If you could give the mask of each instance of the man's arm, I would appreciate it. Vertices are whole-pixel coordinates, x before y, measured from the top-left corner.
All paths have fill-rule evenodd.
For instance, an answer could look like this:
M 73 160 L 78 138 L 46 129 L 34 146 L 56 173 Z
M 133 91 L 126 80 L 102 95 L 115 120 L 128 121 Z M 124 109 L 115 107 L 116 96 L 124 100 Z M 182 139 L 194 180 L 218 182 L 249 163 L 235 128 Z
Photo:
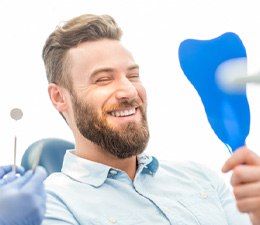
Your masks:
M 246 147 L 242 147 L 237 149 L 225 163 L 222 169 L 224 173 L 228 172 L 232 170 L 233 172 L 231 178 L 231 184 L 233 187 L 233 191 L 237 202 L 237 206 L 240 211 L 249 213 L 251 221 L 252 221 L 253 225 L 260 225 L 260 157 Z

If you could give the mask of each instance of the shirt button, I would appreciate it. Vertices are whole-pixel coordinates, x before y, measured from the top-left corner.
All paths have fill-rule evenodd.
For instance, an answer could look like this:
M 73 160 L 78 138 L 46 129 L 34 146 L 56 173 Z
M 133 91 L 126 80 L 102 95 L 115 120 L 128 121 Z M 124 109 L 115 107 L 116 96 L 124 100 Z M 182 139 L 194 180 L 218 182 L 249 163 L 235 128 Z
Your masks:
M 117 222 L 117 220 L 115 218 L 111 217 L 110 219 L 109 217 L 109 222 L 113 224 L 116 224 Z
M 115 170 L 110 170 L 110 174 L 114 174 L 113 175 L 117 174 L 117 171 Z
M 205 192 L 202 192 L 201 191 L 200 196 L 202 199 L 206 199 L 208 196 L 209 195 Z
M 169 208 L 168 207 L 164 207 L 164 211 L 167 212 L 169 212 Z
M 172 216 L 172 210 L 171 212 L 170 208 L 166 207 L 163 207 L 163 209 L 164 213 Z

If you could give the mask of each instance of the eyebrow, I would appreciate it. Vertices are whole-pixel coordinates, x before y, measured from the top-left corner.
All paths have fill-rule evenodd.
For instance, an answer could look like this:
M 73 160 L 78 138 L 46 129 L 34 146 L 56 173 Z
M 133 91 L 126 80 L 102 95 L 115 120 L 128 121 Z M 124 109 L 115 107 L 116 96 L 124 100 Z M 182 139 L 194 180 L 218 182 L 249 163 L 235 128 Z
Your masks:
M 135 69 L 139 69 L 139 65 L 135 64 L 136 65 L 133 65 L 127 68 L 128 71 Z
M 115 71 L 115 69 L 107 67 L 103 67 L 105 68 L 100 68 L 93 71 L 90 75 L 91 78 L 95 77 L 97 74 L 104 72 L 111 72 Z M 133 65 L 128 67 L 127 70 L 128 71 L 134 70 L 135 69 L 139 69 L 139 65 L 135 64 Z

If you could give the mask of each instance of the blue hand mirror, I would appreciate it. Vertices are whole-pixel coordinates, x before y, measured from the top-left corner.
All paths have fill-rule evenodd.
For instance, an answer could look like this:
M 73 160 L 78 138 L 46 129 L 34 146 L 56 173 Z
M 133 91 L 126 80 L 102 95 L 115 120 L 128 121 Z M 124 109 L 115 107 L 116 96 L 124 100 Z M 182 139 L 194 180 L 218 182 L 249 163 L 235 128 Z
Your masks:
M 179 46 L 179 57 L 180 65 L 185 75 L 194 87 L 199 95 L 203 104 L 208 121 L 217 136 L 228 148 L 230 152 L 231 152 L 244 145 L 250 129 L 250 111 L 246 93 L 246 86 L 244 85 L 239 92 L 228 92 L 219 86 L 216 74 L 220 65 L 230 60 L 237 59 L 242 59 L 246 60 L 246 50 L 238 35 L 231 32 L 227 32 L 216 38 L 208 40 L 185 39 Z

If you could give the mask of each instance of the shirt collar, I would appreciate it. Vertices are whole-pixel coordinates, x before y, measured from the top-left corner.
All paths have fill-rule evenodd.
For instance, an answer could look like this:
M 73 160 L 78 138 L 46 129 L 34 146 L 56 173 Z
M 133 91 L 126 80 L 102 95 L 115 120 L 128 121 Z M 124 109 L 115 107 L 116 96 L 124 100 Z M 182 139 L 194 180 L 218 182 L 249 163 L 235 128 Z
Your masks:
M 137 156 L 138 164 L 137 174 L 138 176 L 138 172 L 143 173 L 147 173 L 153 175 L 157 172 L 159 166 L 159 162 L 158 161 L 155 157 L 146 155 L 147 154 L 142 153 L 142 154 Z
M 73 152 L 73 150 L 67 150 L 65 154 L 62 168 L 62 172 L 73 179 L 78 181 L 84 183 L 97 187 L 101 186 L 106 180 L 111 169 L 121 171 L 119 170 L 103 164 L 92 161 L 76 156 Z M 155 174 L 157 170 L 159 165 L 158 161 L 155 157 L 149 156 L 143 153 L 137 157 L 138 163 L 138 167 L 137 171 L 136 176 L 143 173 L 153 175 Z

